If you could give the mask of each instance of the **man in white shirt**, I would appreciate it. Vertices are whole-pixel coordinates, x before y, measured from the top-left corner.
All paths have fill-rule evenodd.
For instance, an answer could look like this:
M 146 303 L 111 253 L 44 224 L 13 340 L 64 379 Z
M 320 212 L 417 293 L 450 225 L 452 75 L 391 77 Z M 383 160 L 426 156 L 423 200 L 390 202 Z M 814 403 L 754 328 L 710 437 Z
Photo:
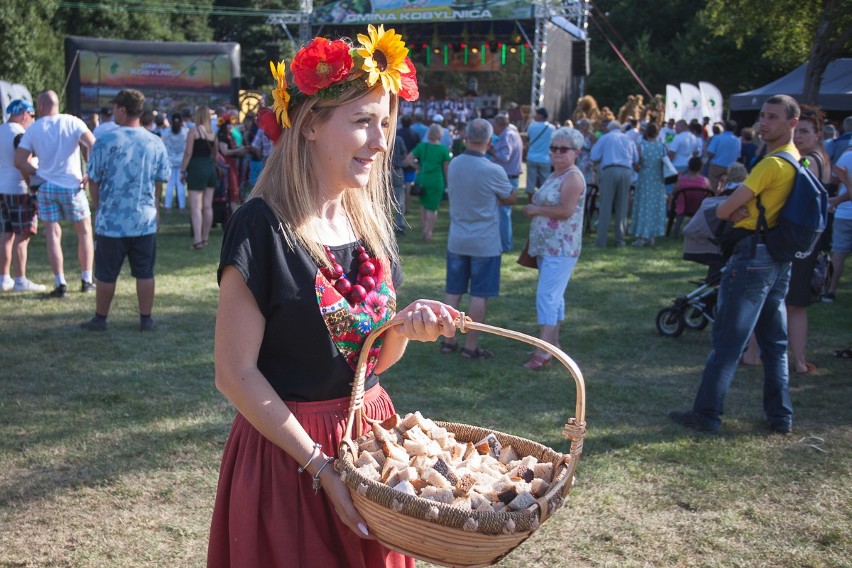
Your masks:
M 23 136 L 15 153 L 15 164 L 28 184 L 31 177 L 37 173 L 44 181 L 39 190 L 39 212 L 45 224 L 48 258 L 55 277 L 55 288 L 51 293 L 52 297 L 63 298 L 68 288 L 64 273 L 64 259 L 61 244 L 61 228 L 59 222 L 64 219 L 72 222 L 78 239 L 78 257 L 81 268 L 81 292 L 93 292 L 95 288 L 92 275 L 94 252 L 90 210 L 82 171 L 80 145 L 84 147 L 88 155 L 95 141 L 95 137 L 82 120 L 71 115 L 59 114 L 59 99 L 54 91 L 44 91 L 37 97 L 37 108 L 39 117 Z M 37 170 L 29 161 L 32 155 L 39 157 L 39 166 Z
M 30 237 L 37 233 L 37 201 L 14 164 L 15 149 L 26 130 L 33 123 L 35 110 L 29 102 L 21 99 L 15 99 L 5 108 L 10 120 L 0 126 L 0 230 L 2 237 L 0 244 L 0 290 L 19 292 L 43 292 L 46 287 L 28 280 L 26 274 L 27 251 Z M 10 269 L 14 265 L 15 276 L 14 281 L 10 274 Z
M 668 148 L 668 154 L 675 168 L 681 173 L 686 171 L 689 161 L 696 151 L 697 147 L 697 139 L 689 130 L 686 120 L 678 120 L 675 125 L 676 136 Z
M 112 109 L 107 107 L 103 107 L 100 112 L 101 122 L 96 126 L 92 132 L 93 135 L 96 139 L 110 131 L 118 127 L 118 126 L 113 119 L 112 114 Z

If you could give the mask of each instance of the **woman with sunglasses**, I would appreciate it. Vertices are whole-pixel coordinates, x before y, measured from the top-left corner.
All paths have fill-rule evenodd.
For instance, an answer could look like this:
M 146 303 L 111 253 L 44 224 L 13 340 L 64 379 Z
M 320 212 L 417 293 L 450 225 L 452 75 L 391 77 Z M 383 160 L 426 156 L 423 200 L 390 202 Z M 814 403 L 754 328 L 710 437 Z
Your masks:
M 532 203 L 524 208 L 524 213 L 531 218 L 529 242 L 529 254 L 537 258 L 539 273 L 536 297 L 537 320 L 540 326 L 540 338 L 559 348 L 559 330 L 565 315 L 564 293 L 581 251 L 584 205 L 586 186 L 584 176 L 576 164 L 577 157 L 584 144 L 583 135 L 576 129 L 563 127 L 554 131 L 551 138 L 550 157 L 554 170 L 541 187 L 532 197 Z M 551 361 L 552 355 L 538 348 L 524 367 L 533 370 L 539 370 Z

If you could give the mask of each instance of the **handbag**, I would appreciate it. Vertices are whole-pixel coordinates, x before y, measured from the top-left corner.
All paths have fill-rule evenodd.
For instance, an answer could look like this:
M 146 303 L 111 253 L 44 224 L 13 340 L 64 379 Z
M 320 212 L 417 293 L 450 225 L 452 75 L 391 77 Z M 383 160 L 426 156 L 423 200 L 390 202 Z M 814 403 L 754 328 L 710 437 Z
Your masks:
M 413 195 L 417 196 L 422 195 L 423 191 L 423 187 L 420 183 L 414 182 L 411 187 L 410 194 Z
M 537 258 L 529 254 L 529 240 L 528 238 L 517 260 L 518 264 L 525 267 L 538 269 L 538 265 Z
M 667 154 L 663 156 L 662 163 L 662 174 L 665 184 L 671 184 L 677 181 L 678 172 Z
M 810 287 L 812 295 L 816 299 L 820 299 L 826 292 L 831 281 L 833 273 L 833 265 L 829 255 L 824 252 L 818 252 L 812 275 L 811 276 Z

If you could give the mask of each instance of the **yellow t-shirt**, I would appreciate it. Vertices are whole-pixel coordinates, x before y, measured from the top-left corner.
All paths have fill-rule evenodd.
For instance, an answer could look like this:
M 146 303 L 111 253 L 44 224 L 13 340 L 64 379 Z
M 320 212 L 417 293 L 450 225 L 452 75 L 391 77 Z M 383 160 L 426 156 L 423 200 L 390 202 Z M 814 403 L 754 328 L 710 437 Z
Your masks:
M 792 155 L 796 160 L 800 160 L 800 154 L 792 142 L 778 148 L 759 161 L 743 183 L 755 196 L 760 196 L 761 202 L 764 208 L 768 227 L 772 228 L 776 225 L 780 211 L 792 189 L 796 171 L 791 164 L 782 158 L 773 156 L 773 154 L 784 151 Z M 748 211 L 748 217 L 735 224 L 735 228 L 742 228 L 750 230 L 756 230 L 759 213 L 757 207 L 757 199 L 751 199 L 745 204 Z

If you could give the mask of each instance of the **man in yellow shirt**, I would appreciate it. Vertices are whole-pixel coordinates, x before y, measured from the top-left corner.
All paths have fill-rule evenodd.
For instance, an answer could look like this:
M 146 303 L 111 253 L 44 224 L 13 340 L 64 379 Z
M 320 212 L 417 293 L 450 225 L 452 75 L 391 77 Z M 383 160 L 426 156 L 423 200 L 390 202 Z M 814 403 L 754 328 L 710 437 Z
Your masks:
M 792 404 L 789 395 L 787 357 L 787 329 L 784 302 L 789 283 L 791 262 L 776 262 L 767 250 L 757 229 L 758 219 L 757 196 L 764 208 L 768 227 L 772 228 L 777 224 L 780 211 L 791 191 L 796 172 L 790 163 L 772 154 L 787 152 L 798 159 L 799 155 L 791 140 L 800 114 L 798 103 L 788 95 L 774 95 L 767 100 L 760 112 L 760 133 L 767 146 L 767 154 L 754 168 L 749 176 L 717 210 L 717 217 L 734 222 L 734 232 L 740 239 L 733 247 L 733 252 L 724 269 L 719 291 L 716 319 L 713 330 L 713 348 L 707 358 L 702 380 L 691 411 L 671 412 L 668 417 L 680 425 L 700 431 L 716 433 L 720 428 L 725 398 L 750 335 L 754 332 L 760 348 L 764 369 L 764 409 L 771 431 L 788 435 L 792 430 Z

